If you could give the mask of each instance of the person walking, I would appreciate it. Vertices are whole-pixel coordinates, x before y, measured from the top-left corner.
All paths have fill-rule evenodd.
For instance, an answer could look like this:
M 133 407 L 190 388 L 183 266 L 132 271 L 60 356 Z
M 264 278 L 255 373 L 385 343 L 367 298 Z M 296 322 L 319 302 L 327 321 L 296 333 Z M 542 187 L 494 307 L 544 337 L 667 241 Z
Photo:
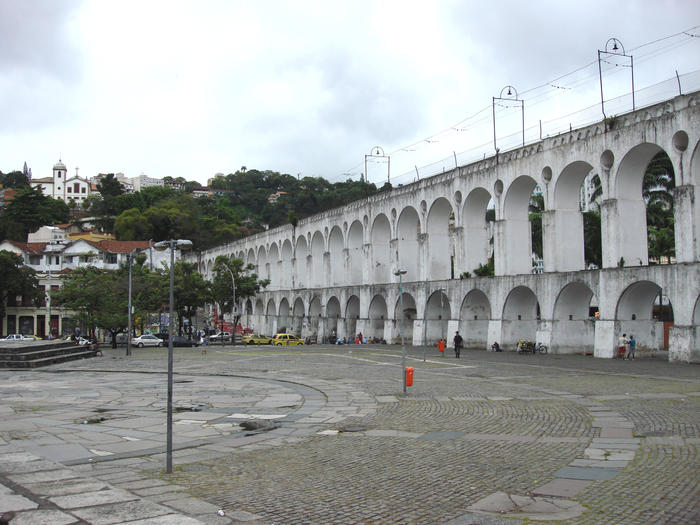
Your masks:
M 628 350 L 627 354 L 626 359 L 635 359 L 636 341 L 633 334 L 630 334 L 630 336 L 628 342 Z
M 460 358 L 460 354 L 463 343 L 463 339 L 459 333 L 457 330 L 453 339 L 454 347 L 456 358 Z

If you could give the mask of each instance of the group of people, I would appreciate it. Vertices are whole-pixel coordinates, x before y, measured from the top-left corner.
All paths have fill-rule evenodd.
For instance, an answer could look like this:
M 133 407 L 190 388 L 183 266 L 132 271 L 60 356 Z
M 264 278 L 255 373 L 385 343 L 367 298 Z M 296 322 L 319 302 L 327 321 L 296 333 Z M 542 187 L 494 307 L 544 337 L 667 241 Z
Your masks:
M 386 344 L 386 339 L 370 336 L 369 338 L 365 336 L 360 332 L 354 337 L 349 338 L 345 337 L 342 338 L 338 337 L 334 339 L 334 335 L 331 336 L 331 341 L 334 341 L 337 345 L 344 344 Z
M 618 355 L 622 355 L 624 360 L 635 359 L 636 341 L 633 334 L 630 334 L 629 339 L 626 333 L 623 333 L 618 339 Z

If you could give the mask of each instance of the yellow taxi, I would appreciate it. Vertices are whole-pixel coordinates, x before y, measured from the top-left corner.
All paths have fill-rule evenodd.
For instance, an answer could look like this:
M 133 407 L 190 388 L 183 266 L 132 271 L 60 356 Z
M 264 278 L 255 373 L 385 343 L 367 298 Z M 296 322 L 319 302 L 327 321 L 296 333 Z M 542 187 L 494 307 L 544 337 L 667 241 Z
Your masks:
M 269 336 L 258 334 L 250 333 L 252 334 L 247 335 L 242 338 L 242 342 L 245 344 L 250 345 L 254 344 L 258 345 L 265 344 L 269 344 L 272 342 L 273 338 Z
M 304 341 L 296 336 L 292 334 L 283 333 L 279 333 L 275 335 L 272 341 L 272 345 L 281 346 L 304 345 Z

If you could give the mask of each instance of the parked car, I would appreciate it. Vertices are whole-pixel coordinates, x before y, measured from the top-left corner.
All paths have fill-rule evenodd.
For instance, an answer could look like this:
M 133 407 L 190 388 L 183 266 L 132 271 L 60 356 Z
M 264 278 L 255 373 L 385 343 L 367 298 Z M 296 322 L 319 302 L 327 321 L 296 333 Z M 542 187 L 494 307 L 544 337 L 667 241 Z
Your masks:
M 18 341 L 29 340 L 33 340 L 33 338 L 28 336 L 24 336 L 21 334 L 10 334 L 5 337 L 1 339 L 7 341 Z
M 280 333 L 276 334 L 272 342 L 272 345 L 281 346 L 304 345 L 304 341 L 296 336 L 292 334 Z
M 28 334 L 30 335 L 25 335 L 23 336 L 25 340 L 35 340 L 33 341 L 43 340 L 44 338 L 34 334 Z
M 140 348 L 147 346 L 162 347 L 164 342 L 163 340 L 151 334 L 145 334 L 138 337 L 132 339 L 131 344 Z
M 231 333 L 229 332 L 220 332 L 209 336 L 209 338 L 208 338 L 210 342 L 221 341 L 230 341 L 231 339 Z
M 179 336 L 175 335 L 177 336 L 173 336 L 172 343 L 173 347 L 194 347 L 199 346 L 198 340 L 194 339 L 189 339 L 183 336 Z
M 259 334 L 248 334 L 242 338 L 242 343 L 249 345 L 254 344 L 258 345 L 263 344 L 271 344 L 274 338 L 272 337 Z

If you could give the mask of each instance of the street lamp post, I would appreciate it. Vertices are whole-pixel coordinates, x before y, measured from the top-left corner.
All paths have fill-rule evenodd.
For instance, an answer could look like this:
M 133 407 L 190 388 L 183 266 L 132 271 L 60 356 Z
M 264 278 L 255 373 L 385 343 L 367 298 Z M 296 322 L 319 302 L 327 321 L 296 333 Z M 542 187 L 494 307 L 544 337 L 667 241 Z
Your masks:
M 172 473 L 172 429 L 173 425 L 172 416 L 173 409 L 172 405 L 173 391 L 173 341 L 174 296 L 174 257 L 175 249 L 187 250 L 192 248 L 192 241 L 180 239 L 176 240 L 172 239 L 167 241 L 161 241 L 154 244 L 155 249 L 161 251 L 170 248 L 170 272 L 169 295 L 168 361 L 167 390 L 167 412 L 166 463 L 166 473 Z
M 402 351 L 402 360 L 401 364 L 402 374 L 402 383 L 403 393 L 405 394 L 407 391 L 405 374 L 406 374 L 405 368 L 406 362 L 406 351 L 403 332 L 401 325 L 404 313 L 403 304 L 402 275 L 406 274 L 408 270 L 397 269 L 394 273 L 394 275 L 399 277 L 399 295 L 400 293 L 399 302 L 400 302 L 399 329 L 401 337 Z
M 221 265 L 227 270 L 231 277 L 232 281 L 232 319 L 233 323 L 232 340 L 232 345 L 236 346 L 235 345 L 236 326 L 237 327 L 235 312 L 236 312 L 235 295 L 235 280 L 234 275 L 232 271 L 226 264 Z M 222 338 L 223 341 L 223 335 Z
M 132 326 L 132 269 L 133 255 L 140 250 L 134 249 L 128 254 L 127 259 L 129 267 L 128 276 L 128 325 L 127 344 L 126 355 L 131 357 L 132 353 L 131 348 Z

